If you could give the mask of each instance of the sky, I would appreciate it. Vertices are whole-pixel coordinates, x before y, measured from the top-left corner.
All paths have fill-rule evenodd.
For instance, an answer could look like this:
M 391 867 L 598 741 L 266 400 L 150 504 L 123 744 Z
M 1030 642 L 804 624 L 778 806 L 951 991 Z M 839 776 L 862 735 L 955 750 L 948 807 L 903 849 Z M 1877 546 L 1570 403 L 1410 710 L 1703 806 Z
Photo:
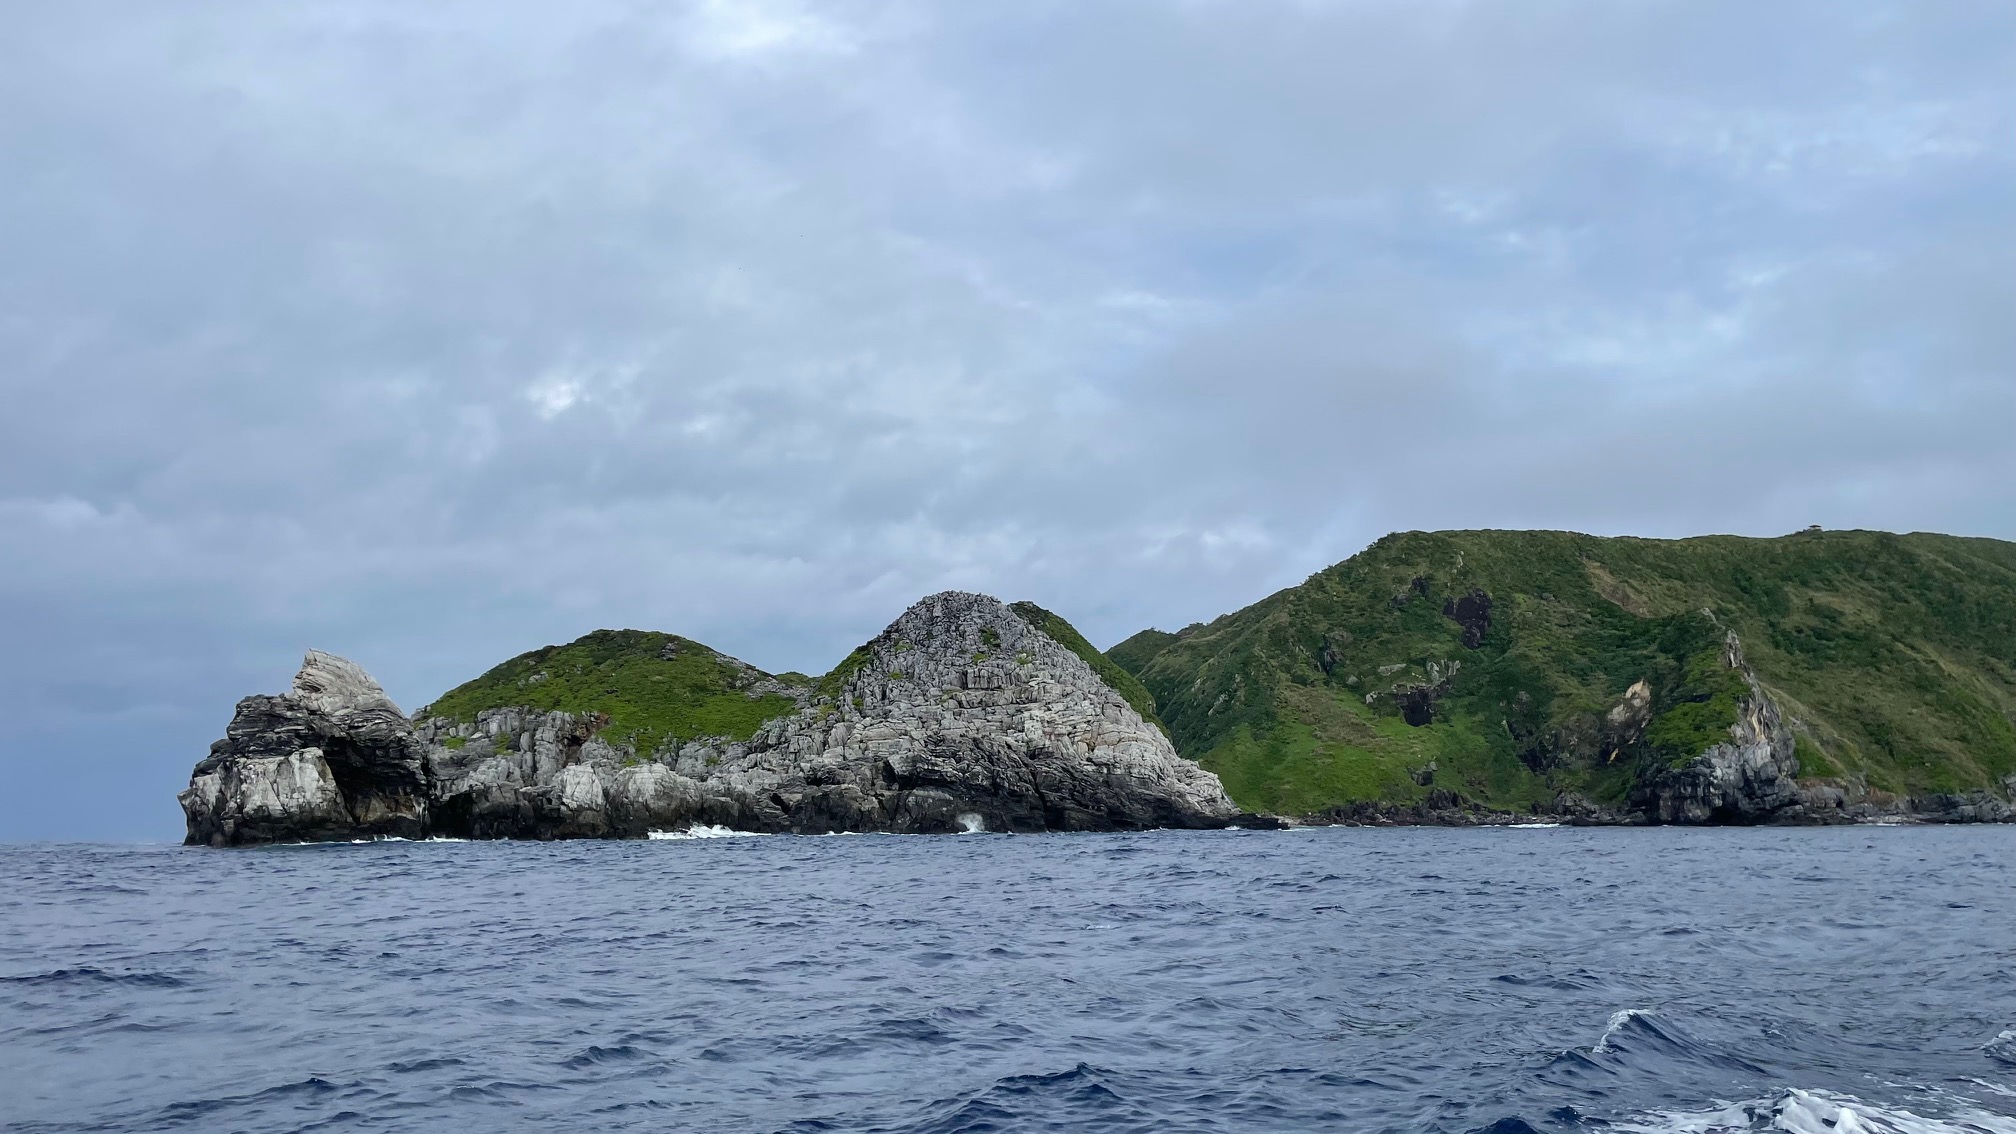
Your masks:
M 608 626 L 672 630 L 771 670 L 823 671 L 923 595 L 952 587 L 1041 602 L 1106 646 L 1148 625 L 1172 629 L 1244 606 L 1400 529 L 1545 527 L 1655 537 L 1856 527 L 2016 536 L 2016 6 L 1999 0 L 1528 0 L 676 1 L 75 2 L 0 7 L 0 713 L 1 839 L 179 840 L 178 791 L 243 694 L 282 691 L 309 646 L 353 657 L 410 710 L 511 655 Z

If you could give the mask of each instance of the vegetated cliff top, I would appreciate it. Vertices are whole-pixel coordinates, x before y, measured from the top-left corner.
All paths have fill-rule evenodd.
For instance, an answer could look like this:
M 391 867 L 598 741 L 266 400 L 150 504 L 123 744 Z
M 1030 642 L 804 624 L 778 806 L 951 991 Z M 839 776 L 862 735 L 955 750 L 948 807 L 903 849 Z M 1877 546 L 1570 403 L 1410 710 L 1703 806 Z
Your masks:
M 1063 618 L 1031 602 L 1024 601 L 1011 604 L 1011 609 L 1025 621 L 1061 644 L 1088 663 L 1100 678 L 1123 697 L 1144 720 L 1168 732 L 1156 713 L 1154 699 L 1136 677 L 1124 667 L 1098 650 Z
M 857 649 L 820 680 L 794 673 L 770 674 L 695 641 L 667 633 L 635 630 L 598 630 L 566 645 L 551 645 L 520 655 L 449 691 L 414 715 L 416 719 L 435 717 L 472 722 L 482 711 L 513 707 L 605 715 L 610 719 L 602 735 L 613 744 L 631 744 L 642 754 L 667 744 L 705 738 L 745 741 L 765 722 L 793 712 L 812 699 L 837 696 L 869 647 Z M 1152 699 L 1138 681 L 1095 648 L 1064 619 L 1030 602 L 1010 606 L 1019 617 L 1081 657 L 1151 723 L 1156 723 Z
M 1242 807 L 1308 812 L 1360 800 L 1415 801 L 1444 790 L 1497 806 L 1525 808 L 1567 790 L 1615 803 L 1650 761 L 1682 762 L 1723 735 L 1744 690 L 1715 659 L 1727 631 L 1739 635 L 1748 663 L 1794 725 L 1803 780 L 1838 783 L 1853 792 L 1900 795 L 1999 787 L 2016 765 L 2016 545 L 1984 538 L 1813 530 L 1779 538 L 1611 539 L 1563 532 L 1477 531 L 1400 533 L 1253 606 L 1177 633 L 1144 631 L 1108 652 L 1146 685 L 1181 752 L 1219 773 Z M 1624 736 L 1612 715 L 1639 681 L 1650 691 L 1650 721 Z
M 665 633 L 633 630 L 598 630 L 568 644 L 548 646 L 513 658 L 443 695 L 414 715 L 468 721 L 484 710 L 513 707 L 607 715 L 609 723 L 603 734 L 613 744 L 631 744 L 645 752 L 669 741 L 713 737 L 746 741 L 765 721 L 795 710 L 798 702 L 790 692 L 811 682 L 800 674 L 770 675 L 692 640 Z

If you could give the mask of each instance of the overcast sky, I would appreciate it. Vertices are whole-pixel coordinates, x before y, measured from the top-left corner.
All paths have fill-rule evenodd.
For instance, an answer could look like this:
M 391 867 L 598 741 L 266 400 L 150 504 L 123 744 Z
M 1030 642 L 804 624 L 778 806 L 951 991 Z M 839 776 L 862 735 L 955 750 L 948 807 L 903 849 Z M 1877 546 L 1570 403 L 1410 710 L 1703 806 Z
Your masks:
M 309 645 L 359 660 L 409 709 L 513 654 L 604 626 L 675 630 L 770 669 L 820 672 L 926 592 L 961 587 L 1049 605 L 1105 646 L 1148 624 L 1172 628 L 1243 606 L 1400 528 L 1547 527 L 1666 536 L 1858 526 L 2016 537 L 2016 4 L 1966 1 L 1294 0 L 815 2 L 94 2 L 0 5 L 0 774 L 0 838 L 180 839 L 179 790 L 242 694 L 282 690 Z

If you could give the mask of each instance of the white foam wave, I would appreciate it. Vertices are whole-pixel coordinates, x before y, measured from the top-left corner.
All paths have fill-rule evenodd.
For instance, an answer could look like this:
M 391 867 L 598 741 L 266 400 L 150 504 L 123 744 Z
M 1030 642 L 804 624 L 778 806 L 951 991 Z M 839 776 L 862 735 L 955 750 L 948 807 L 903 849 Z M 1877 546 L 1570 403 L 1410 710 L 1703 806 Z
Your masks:
M 647 837 L 651 840 L 679 840 L 748 837 L 758 837 L 762 833 L 740 831 L 717 825 L 695 824 L 683 830 L 677 831 L 647 831 Z
M 1549 829 L 1562 827 L 1563 823 L 1553 822 L 1533 822 L 1529 823 L 1514 823 L 1506 825 L 1512 829 Z
M 1322 823 L 1300 823 L 1289 820 L 1280 825 L 1268 825 L 1247 827 L 1231 824 L 1217 830 L 1231 832 L 1266 833 L 1286 833 L 1309 832 L 1331 829 L 1334 825 Z
M 470 839 L 442 836 L 431 836 L 420 839 L 413 839 L 402 836 L 381 835 L 347 840 L 319 840 L 273 843 L 273 847 L 285 848 L 292 847 L 316 847 L 342 845 L 364 846 L 394 843 L 459 843 L 475 841 Z
M 2016 1098 L 2016 1088 L 1991 1082 L 1980 1078 L 1970 1078 L 1968 1082 L 1993 1093 L 2007 1097 Z
M 1735 1134 L 1739 1132 L 1784 1132 L 1788 1134 L 2016 1134 L 2016 1118 L 1970 1109 L 1942 1117 L 1927 1117 L 1899 1107 L 1884 1107 L 1844 1095 L 1794 1089 L 1774 1097 L 1741 1102 L 1709 1110 L 1658 1112 L 1615 1122 L 1611 1129 L 1629 1134 Z
M 2016 1064 L 2016 1029 L 2003 1030 L 1996 1038 L 1982 1045 L 1982 1052 L 1996 1061 L 2009 1064 Z
M 1611 1051 L 1610 1042 L 1617 1033 L 1634 1019 L 1651 1015 L 1651 1009 L 1625 1009 L 1614 1013 L 1610 1018 L 1602 1035 L 1590 1050 L 1594 1054 L 1606 1054 Z

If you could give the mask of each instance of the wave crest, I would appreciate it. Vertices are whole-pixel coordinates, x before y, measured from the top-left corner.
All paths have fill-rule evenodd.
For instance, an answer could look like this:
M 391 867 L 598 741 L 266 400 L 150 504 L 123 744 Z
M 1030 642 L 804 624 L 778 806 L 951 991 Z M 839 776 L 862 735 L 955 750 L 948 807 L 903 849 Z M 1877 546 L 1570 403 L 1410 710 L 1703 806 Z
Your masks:
M 1850 1096 L 1792 1089 L 1777 1096 L 1742 1102 L 1711 1110 L 1660 1112 L 1614 1122 L 1611 1128 L 1624 1134 L 1734 1134 L 1738 1132 L 1785 1132 L 1789 1134 L 2016 1134 L 2016 1118 L 1971 1109 L 1942 1117 L 1928 1117 L 1902 1108 L 1878 1106 Z
M 675 831 L 650 831 L 646 834 L 651 841 L 746 837 L 757 837 L 762 833 L 735 830 L 725 826 L 701 824 L 695 824 L 683 830 Z

